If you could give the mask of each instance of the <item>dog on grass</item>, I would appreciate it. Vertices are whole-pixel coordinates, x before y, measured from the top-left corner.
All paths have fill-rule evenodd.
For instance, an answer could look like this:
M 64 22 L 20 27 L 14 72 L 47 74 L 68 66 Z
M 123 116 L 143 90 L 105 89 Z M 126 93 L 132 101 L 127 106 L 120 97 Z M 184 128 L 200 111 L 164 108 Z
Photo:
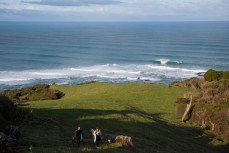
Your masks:
M 133 146 L 132 139 L 130 136 L 116 135 L 112 134 L 108 134 L 107 137 L 108 143 L 118 143 L 122 145 L 123 146 L 128 146 L 132 147 Z
M 115 142 L 121 144 L 123 146 L 133 146 L 132 140 L 130 136 L 127 136 L 119 135 L 117 136 L 116 137 Z

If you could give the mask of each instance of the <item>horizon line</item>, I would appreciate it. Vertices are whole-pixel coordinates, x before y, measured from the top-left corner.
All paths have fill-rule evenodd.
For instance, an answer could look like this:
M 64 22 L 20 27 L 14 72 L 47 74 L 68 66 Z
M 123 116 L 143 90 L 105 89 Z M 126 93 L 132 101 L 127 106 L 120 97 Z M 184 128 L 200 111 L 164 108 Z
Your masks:
M 176 20 L 172 21 L 152 21 L 148 20 L 144 21 L 134 21 L 136 20 L 130 21 L 67 21 L 55 20 L 57 21 L 53 20 L 49 21 L 43 20 L 0 20 L 0 22 L 51 22 L 49 23 L 53 22 L 74 23 L 79 23 L 88 22 L 88 23 L 92 22 L 97 23 L 95 22 L 106 23 L 115 23 L 113 22 L 120 23 L 129 23 L 127 22 L 131 23 L 135 22 L 135 23 L 139 22 L 137 23 L 146 22 L 229 22 L 229 20 L 189 20 L 179 21 L 181 20 L 174 21 Z

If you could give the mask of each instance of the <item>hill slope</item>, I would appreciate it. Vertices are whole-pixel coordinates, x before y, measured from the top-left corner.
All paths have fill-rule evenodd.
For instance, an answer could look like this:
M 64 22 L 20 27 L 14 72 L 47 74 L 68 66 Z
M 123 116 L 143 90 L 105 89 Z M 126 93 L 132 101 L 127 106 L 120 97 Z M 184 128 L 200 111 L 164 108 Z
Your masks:
M 183 97 L 184 93 L 192 91 L 196 92 L 196 89 L 191 89 L 175 87 L 170 87 L 166 85 L 136 84 L 118 84 L 93 83 L 89 84 L 68 86 L 52 86 L 51 88 L 59 90 L 66 94 L 62 99 L 58 100 L 39 101 L 29 102 L 29 107 L 33 109 L 35 119 L 30 122 L 23 125 L 23 137 L 20 141 L 20 152 L 26 152 L 31 144 L 33 147 L 33 153 L 54 153 L 89 152 L 96 152 L 125 153 L 136 152 L 180 153 L 187 152 L 210 153 L 228 151 L 228 145 L 225 145 L 221 142 L 204 135 L 201 130 L 193 125 L 182 124 L 175 114 L 174 103 L 178 97 Z M 115 144 L 107 146 L 105 140 L 100 148 L 96 148 L 92 141 L 90 128 L 100 127 L 104 135 L 108 133 L 127 135 L 133 138 L 134 147 L 130 148 L 125 148 Z M 71 139 L 74 130 L 79 123 L 85 134 L 84 144 L 80 149 L 72 146 Z

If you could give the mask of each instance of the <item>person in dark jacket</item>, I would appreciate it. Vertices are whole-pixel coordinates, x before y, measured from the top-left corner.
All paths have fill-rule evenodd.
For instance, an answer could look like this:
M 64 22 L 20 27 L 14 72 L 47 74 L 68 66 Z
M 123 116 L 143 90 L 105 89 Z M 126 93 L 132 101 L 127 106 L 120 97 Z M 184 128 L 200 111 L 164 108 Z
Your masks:
M 84 137 L 83 131 L 80 127 L 77 127 L 76 131 L 75 129 L 75 132 L 72 142 L 74 146 L 75 140 L 77 143 L 78 147 L 80 147 L 80 145 L 83 140 L 83 135 Z

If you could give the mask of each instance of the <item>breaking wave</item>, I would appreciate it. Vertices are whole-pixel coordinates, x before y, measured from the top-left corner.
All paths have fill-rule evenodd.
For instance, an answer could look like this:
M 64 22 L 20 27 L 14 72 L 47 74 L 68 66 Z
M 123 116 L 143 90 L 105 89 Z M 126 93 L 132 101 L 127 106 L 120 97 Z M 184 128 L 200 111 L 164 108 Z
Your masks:
M 177 65 L 182 64 L 182 61 L 173 61 L 169 59 L 164 58 L 158 59 L 157 59 L 152 62 L 156 64 L 167 65 Z

